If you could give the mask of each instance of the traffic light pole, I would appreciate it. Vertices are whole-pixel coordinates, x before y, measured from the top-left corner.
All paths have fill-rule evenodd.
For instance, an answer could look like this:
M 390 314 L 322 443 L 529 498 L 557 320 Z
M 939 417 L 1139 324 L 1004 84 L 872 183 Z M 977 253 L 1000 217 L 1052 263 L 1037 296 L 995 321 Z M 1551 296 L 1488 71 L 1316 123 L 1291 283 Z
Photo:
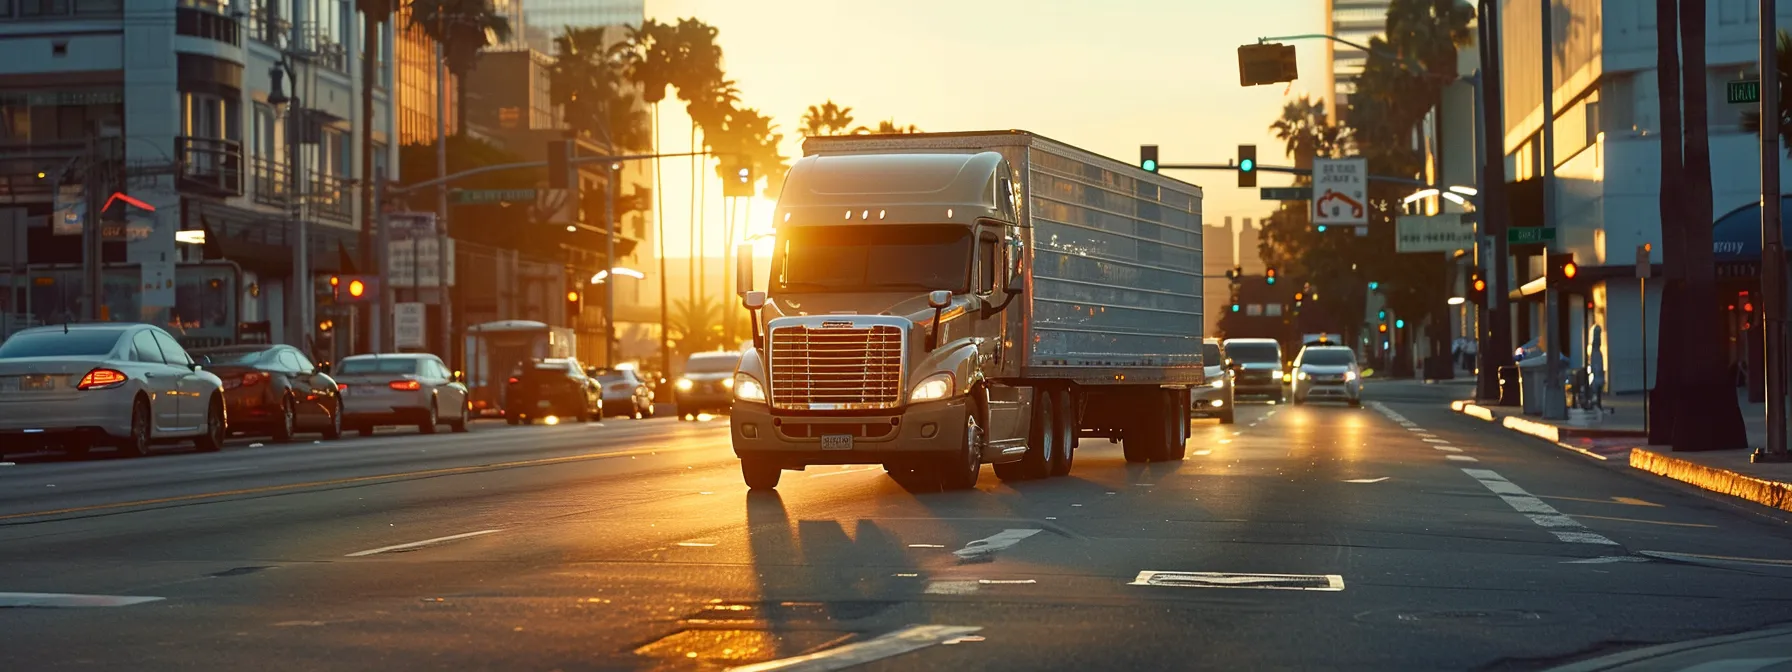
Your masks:
M 1788 452 L 1787 433 L 1788 412 L 1787 405 L 1788 383 L 1786 328 L 1787 312 L 1787 260 L 1780 221 L 1779 124 L 1767 121 L 1780 119 L 1780 91 L 1776 52 L 1775 0 L 1760 0 L 1760 67 L 1762 83 L 1760 101 L 1760 154 L 1762 195 L 1762 256 L 1763 332 L 1760 337 L 1765 338 L 1763 362 L 1757 371 L 1764 371 L 1767 383 L 1766 426 L 1766 444 L 1750 456 L 1753 462 L 1789 462 L 1792 457 Z
M 617 229 L 615 214 L 615 203 L 620 169 L 619 165 L 613 163 L 607 166 L 605 190 L 605 255 L 606 275 L 604 283 L 604 310 L 603 314 L 604 336 L 604 366 L 613 368 L 617 365 L 614 359 L 614 350 L 616 335 L 614 314 L 615 308 L 616 263 L 615 254 L 615 236 Z
M 1544 349 L 1546 378 L 1542 398 L 1542 418 L 1553 420 L 1565 420 L 1568 415 L 1564 395 L 1564 373 L 1561 360 L 1567 351 L 1564 330 L 1557 313 L 1561 298 L 1561 289 L 1549 282 L 1545 288 Z M 1555 166 L 1554 99 L 1554 40 L 1543 40 L 1540 48 L 1541 58 L 1543 124 L 1542 129 L 1542 153 L 1543 227 L 1547 230 L 1556 227 Z M 1555 10 L 1550 0 L 1541 0 L 1541 35 L 1553 35 L 1552 18 Z M 1550 252 L 1557 251 L 1560 244 L 1552 240 L 1545 245 Z

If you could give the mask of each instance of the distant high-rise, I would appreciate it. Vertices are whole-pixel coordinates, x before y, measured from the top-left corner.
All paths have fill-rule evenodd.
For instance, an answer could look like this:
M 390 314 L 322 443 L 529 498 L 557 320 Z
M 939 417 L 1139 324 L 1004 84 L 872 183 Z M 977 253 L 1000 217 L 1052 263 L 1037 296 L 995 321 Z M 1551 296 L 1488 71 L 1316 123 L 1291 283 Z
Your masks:
M 1384 37 L 1387 13 L 1391 0 L 1326 0 L 1324 4 L 1326 21 L 1329 34 L 1356 44 L 1367 46 L 1372 38 Z M 1355 81 L 1366 65 L 1367 55 L 1365 51 L 1327 39 L 1325 60 L 1330 86 L 1326 88 L 1327 109 L 1335 119 L 1340 117 L 1336 111 L 1348 107 L 1348 98 L 1355 90 Z
M 508 0 L 523 3 L 522 11 L 526 18 L 525 36 L 529 46 L 549 55 L 553 52 L 553 40 L 567 27 L 627 26 L 640 27 L 645 20 L 645 0 Z

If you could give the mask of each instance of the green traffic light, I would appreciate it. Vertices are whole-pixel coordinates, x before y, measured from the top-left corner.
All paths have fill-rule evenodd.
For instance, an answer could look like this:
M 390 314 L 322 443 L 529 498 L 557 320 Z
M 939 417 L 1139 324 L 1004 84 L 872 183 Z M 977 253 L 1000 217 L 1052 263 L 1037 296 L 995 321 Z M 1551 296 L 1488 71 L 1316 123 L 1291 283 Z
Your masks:
M 1157 162 L 1152 159 L 1148 159 L 1143 162 L 1142 168 L 1147 171 L 1152 172 L 1157 172 Z
M 1268 285 L 1272 285 L 1276 284 L 1276 277 L 1272 275 L 1266 278 L 1266 282 Z
M 1254 159 L 1248 158 L 1242 158 L 1239 163 L 1239 169 L 1243 172 L 1252 172 L 1255 168 L 1255 164 Z
M 1235 313 L 1240 312 L 1241 306 L 1237 303 L 1231 305 L 1231 311 Z
M 1370 281 L 1368 285 L 1369 290 L 1374 291 L 1378 289 L 1379 283 L 1375 281 Z
M 1403 329 L 1404 327 L 1404 319 L 1398 319 L 1395 323 L 1395 327 Z
M 1380 310 L 1378 313 L 1378 319 L 1385 320 L 1387 317 L 1387 312 L 1384 310 Z

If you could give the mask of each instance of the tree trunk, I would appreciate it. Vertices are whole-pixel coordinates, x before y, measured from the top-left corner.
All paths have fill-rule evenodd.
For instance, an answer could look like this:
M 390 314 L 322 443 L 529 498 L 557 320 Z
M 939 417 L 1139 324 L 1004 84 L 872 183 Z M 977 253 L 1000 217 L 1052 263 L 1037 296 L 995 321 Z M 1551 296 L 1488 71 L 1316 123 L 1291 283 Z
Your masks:
M 1679 420 L 1674 426 L 1671 443 L 1676 451 L 1744 449 L 1749 443 L 1732 376 L 1724 357 L 1724 335 L 1718 330 L 1724 318 L 1718 307 L 1713 248 L 1713 206 L 1707 105 L 1706 32 L 1706 0 L 1681 0 L 1681 27 L 1684 49 L 1682 75 L 1684 83 L 1684 209 L 1679 213 L 1683 283 L 1676 308 L 1684 337 L 1674 355 L 1682 361 L 1682 384 L 1677 386 Z
M 1662 297 L 1657 323 L 1658 329 L 1655 385 L 1650 388 L 1649 443 L 1659 445 L 1671 444 L 1675 425 L 1680 416 L 1678 388 L 1681 382 L 1685 343 L 1678 325 L 1685 315 L 1678 307 L 1684 275 L 1685 242 L 1683 234 L 1685 180 L 1681 141 L 1682 135 L 1678 0 L 1656 0 L 1660 118 L 1661 160 L 1659 197 L 1663 268 Z
M 1506 251 L 1504 241 L 1509 224 L 1503 144 L 1506 130 L 1503 121 L 1501 65 L 1498 43 L 1497 0 L 1483 0 L 1478 24 L 1482 27 L 1481 50 L 1483 69 L 1481 76 L 1483 137 L 1487 145 L 1482 185 L 1485 190 L 1481 195 L 1486 234 L 1496 240 L 1495 250 Z M 1489 300 L 1499 308 L 1488 311 L 1487 340 L 1479 346 L 1480 367 L 1497 381 L 1498 368 L 1512 364 L 1512 351 L 1510 317 L 1511 305 L 1504 293 L 1509 289 L 1508 261 L 1504 253 L 1493 259 L 1493 268 L 1489 269 L 1491 289 L 1501 295 Z M 1487 387 L 1498 388 L 1493 382 Z M 1487 391 L 1497 393 L 1496 388 Z

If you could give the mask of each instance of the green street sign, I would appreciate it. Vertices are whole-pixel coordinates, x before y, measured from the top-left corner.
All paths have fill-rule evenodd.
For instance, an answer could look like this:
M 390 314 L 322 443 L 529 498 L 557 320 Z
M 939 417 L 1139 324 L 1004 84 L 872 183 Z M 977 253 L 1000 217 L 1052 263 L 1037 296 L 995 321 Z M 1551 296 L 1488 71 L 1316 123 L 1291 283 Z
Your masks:
M 1312 186 L 1297 186 L 1295 187 L 1266 187 L 1260 188 L 1260 199 L 1268 201 L 1295 201 L 1312 200 Z
M 1523 228 L 1509 228 L 1507 234 L 1507 242 L 1512 245 L 1535 244 L 1545 243 L 1556 240 L 1556 228 L 1525 227 Z
M 537 198 L 537 191 L 533 189 L 500 189 L 498 190 L 454 190 L 451 194 L 453 203 L 461 205 L 474 204 L 522 203 L 534 203 Z
M 1758 104 L 1761 98 L 1760 83 L 1759 79 L 1732 81 L 1727 83 L 1727 102 L 1733 104 Z

